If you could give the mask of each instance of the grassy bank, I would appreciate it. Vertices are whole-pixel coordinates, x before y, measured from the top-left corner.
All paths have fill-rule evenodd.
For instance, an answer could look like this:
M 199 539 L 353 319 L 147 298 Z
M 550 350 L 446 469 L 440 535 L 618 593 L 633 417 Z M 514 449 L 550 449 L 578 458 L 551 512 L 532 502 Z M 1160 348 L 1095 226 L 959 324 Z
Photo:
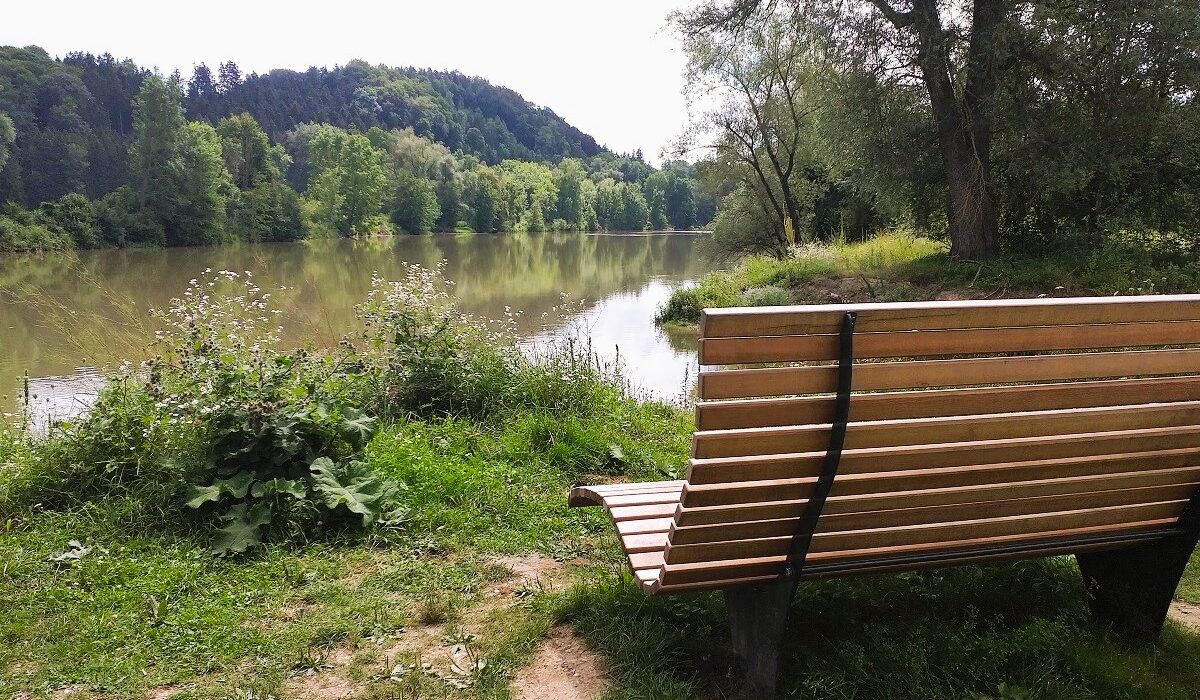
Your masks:
M 610 698 L 714 698 L 731 696 L 726 620 L 719 594 L 697 594 L 647 600 L 632 586 L 603 513 L 565 508 L 566 489 L 582 481 L 656 479 L 678 475 L 687 456 L 691 417 L 684 408 L 630 400 L 617 377 L 569 343 L 525 359 L 504 327 L 480 328 L 450 307 L 435 278 L 415 268 L 405 281 L 378 284 L 362 310 L 363 330 L 329 352 L 282 352 L 273 341 L 269 300 L 244 279 L 204 280 L 165 315 L 161 357 L 144 368 L 118 376 L 89 416 L 39 439 L 9 429 L 0 437 L 0 697 L 75 698 L 507 698 L 558 629 L 570 629 L 598 654 Z M 1197 698 L 1200 687 L 1200 636 L 1173 622 L 1153 648 L 1130 647 L 1087 619 L 1073 562 L 1056 560 L 806 584 L 797 600 L 783 684 L 787 696 L 803 698 Z M 1200 604 L 1200 558 L 1180 595 Z
M 761 257 L 744 260 L 730 270 L 708 273 L 696 287 L 676 292 L 659 314 L 659 323 L 685 325 L 696 324 L 704 307 L 755 306 L 820 303 L 1012 297 L 1067 296 L 1193 292 L 1200 289 L 1200 272 L 1194 254 L 1179 253 L 1187 248 L 1174 240 L 1158 236 L 1117 238 L 1083 255 L 1025 255 L 1009 252 L 983 263 L 952 260 L 944 243 L 901 230 L 856 243 L 815 244 L 798 248 L 784 261 Z

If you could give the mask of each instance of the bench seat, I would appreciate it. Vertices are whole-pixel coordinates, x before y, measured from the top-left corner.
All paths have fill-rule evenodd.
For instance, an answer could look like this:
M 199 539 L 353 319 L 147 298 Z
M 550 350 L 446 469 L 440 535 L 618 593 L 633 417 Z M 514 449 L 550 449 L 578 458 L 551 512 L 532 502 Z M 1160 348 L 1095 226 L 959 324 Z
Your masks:
M 1200 295 L 1165 296 L 863 304 L 704 310 L 700 331 L 696 423 L 686 475 L 683 480 L 576 487 L 569 495 L 570 506 L 603 506 L 612 520 L 637 582 L 646 594 L 722 588 L 727 595 L 737 654 L 748 667 L 751 684 L 762 697 L 773 691 L 773 663 L 761 656 L 777 646 L 789 596 L 798 580 L 1070 554 L 1079 560 L 1093 614 L 1140 637 L 1156 637 L 1184 567 L 1200 535 Z

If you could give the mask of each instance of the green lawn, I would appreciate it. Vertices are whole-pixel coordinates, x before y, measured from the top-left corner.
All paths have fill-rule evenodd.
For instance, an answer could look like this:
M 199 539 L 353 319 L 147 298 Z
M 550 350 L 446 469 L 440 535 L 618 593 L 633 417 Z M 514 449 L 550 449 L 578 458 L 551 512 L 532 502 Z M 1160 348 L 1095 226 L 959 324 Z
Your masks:
M 616 378 L 577 348 L 533 362 L 443 306 L 426 306 L 435 286 L 415 272 L 408 288 L 378 287 L 364 317 L 377 334 L 328 352 L 292 351 L 246 342 L 239 311 L 227 301 L 203 301 L 201 323 L 189 315 L 166 358 L 141 377 L 128 375 L 107 389 L 86 417 L 42 440 L 0 427 L 0 700 L 168 699 L 307 700 L 512 697 L 511 682 L 530 666 L 555 625 L 563 625 L 589 645 L 608 675 L 608 698 L 718 698 L 734 696 L 726 617 L 719 593 L 644 598 L 632 584 L 608 519 L 601 509 L 568 509 L 564 497 L 573 483 L 677 478 L 687 460 L 693 417 L 683 408 L 628 399 Z M 1069 558 L 804 584 L 796 600 L 782 681 L 784 698 L 1143 698 L 1200 699 L 1200 635 L 1170 623 L 1157 645 L 1134 648 L 1088 620 L 1077 570 Z M 1200 565 L 1196 559 L 1179 594 L 1200 605 Z
M 146 502 L 116 497 L 64 510 L 29 509 L 8 515 L 0 542 L 0 696 L 52 697 L 62 687 L 83 689 L 89 697 L 139 698 L 169 685 L 179 698 L 285 698 L 309 696 L 308 684 L 335 674 L 362 697 L 509 697 L 509 683 L 553 624 L 564 621 L 601 653 L 613 677 L 609 698 L 714 698 L 730 692 L 726 619 L 719 594 L 697 594 L 646 600 L 623 574 L 611 530 L 600 509 L 567 510 L 562 497 L 579 470 L 563 471 L 562 462 L 581 458 L 589 443 L 622 434 L 635 477 L 646 478 L 681 461 L 687 446 L 688 417 L 674 409 L 626 405 L 604 435 L 580 435 L 557 425 L 548 438 L 542 418 L 493 427 L 461 420 L 400 423 L 380 431 L 367 450 L 374 469 L 406 481 L 413 513 L 405 527 L 305 544 L 275 545 L 243 559 L 216 559 L 208 552 L 203 534 L 185 527 L 163 528 Z M 1059 559 L 805 584 L 796 600 L 783 680 L 783 697 L 816 698 L 1200 698 L 1200 636 L 1170 624 L 1156 647 L 1131 648 L 1088 621 L 1072 561 Z M 499 607 L 482 604 L 509 575 L 497 556 L 535 552 L 568 562 L 557 586 L 513 591 Z M 486 665 L 457 687 L 436 672 L 421 672 L 419 661 L 463 640 Z M 1200 557 L 1195 559 L 1180 596 L 1200 604 Z M 88 549 L 75 560 L 54 561 L 73 539 Z

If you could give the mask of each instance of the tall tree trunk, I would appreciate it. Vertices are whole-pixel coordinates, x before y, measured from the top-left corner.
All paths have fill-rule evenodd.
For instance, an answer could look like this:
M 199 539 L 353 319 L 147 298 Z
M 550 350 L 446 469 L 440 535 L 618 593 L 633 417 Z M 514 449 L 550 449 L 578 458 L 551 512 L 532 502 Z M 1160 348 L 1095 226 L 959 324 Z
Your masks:
M 952 256 L 959 259 L 980 260 L 992 256 L 997 250 L 997 221 L 989 165 L 970 141 L 969 136 L 959 131 L 942 143 L 947 175 L 948 219 Z
M 870 0 L 895 27 L 914 31 L 917 42 L 916 60 L 927 88 L 947 175 L 948 194 L 947 209 L 952 256 L 961 259 L 983 259 L 994 255 L 997 249 L 997 221 L 991 172 L 990 149 L 993 126 L 993 104 L 996 87 L 995 72 L 1000 48 L 997 34 L 1007 10 L 1007 0 L 975 0 L 965 71 L 965 81 L 961 94 L 956 89 L 952 75 L 951 45 L 954 37 L 943 28 L 936 0 L 913 0 L 911 11 L 899 12 L 886 0 Z

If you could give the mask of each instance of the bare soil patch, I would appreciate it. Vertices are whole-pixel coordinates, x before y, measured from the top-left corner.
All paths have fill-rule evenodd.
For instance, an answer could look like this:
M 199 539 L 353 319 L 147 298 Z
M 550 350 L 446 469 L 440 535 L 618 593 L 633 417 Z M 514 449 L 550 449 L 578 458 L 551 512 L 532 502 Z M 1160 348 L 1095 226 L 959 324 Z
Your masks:
M 460 611 L 458 625 L 461 629 L 461 638 L 449 638 L 444 624 L 414 624 L 403 629 L 389 642 L 375 648 L 372 652 L 380 669 L 391 669 L 393 677 L 414 673 L 437 677 L 454 687 L 465 688 L 470 684 L 473 670 L 481 660 L 474 657 L 471 642 L 484 628 L 490 618 L 499 611 L 519 604 L 525 591 L 551 589 L 561 584 L 565 572 L 563 564 L 542 555 L 500 557 L 492 561 L 510 572 L 500 580 L 488 584 L 481 592 L 482 597 L 469 608 Z M 357 682 L 347 678 L 347 672 L 361 648 L 339 647 L 324 657 L 324 669 L 294 678 L 288 683 L 286 697 L 302 700 L 343 700 L 365 694 L 370 681 Z M 549 695 L 543 697 L 590 697 L 594 695 Z M 565 658 L 570 659 L 576 652 L 567 650 Z M 165 700 L 165 698 L 147 698 L 147 700 Z
M 325 672 L 301 677 L 295 682 L 289 685 L 289 697 L 307 700 L 339 700 L 352 697 L 360 691 L 352 682 L 333 672 Z
M 602 658 L 566 627 L 560 626 L 554 629 L 535 657 L 532 663 L 518 673 L 512 684 L 513 696 L 519 700 L 592 700 L 602 695 L 609 685 L 609 674 Z
M 1169 612 L 1169 617 L 1174 620 L 1196 632 L 1200 633 L 1200 606 L 1180 601 L 1174 601 L 1171 606 Z
M 170 684 L 149 689 L 146 693 L 145 700 L 167 700 L 173 696 L 180 692 L 181 688 L 176 685 Z

